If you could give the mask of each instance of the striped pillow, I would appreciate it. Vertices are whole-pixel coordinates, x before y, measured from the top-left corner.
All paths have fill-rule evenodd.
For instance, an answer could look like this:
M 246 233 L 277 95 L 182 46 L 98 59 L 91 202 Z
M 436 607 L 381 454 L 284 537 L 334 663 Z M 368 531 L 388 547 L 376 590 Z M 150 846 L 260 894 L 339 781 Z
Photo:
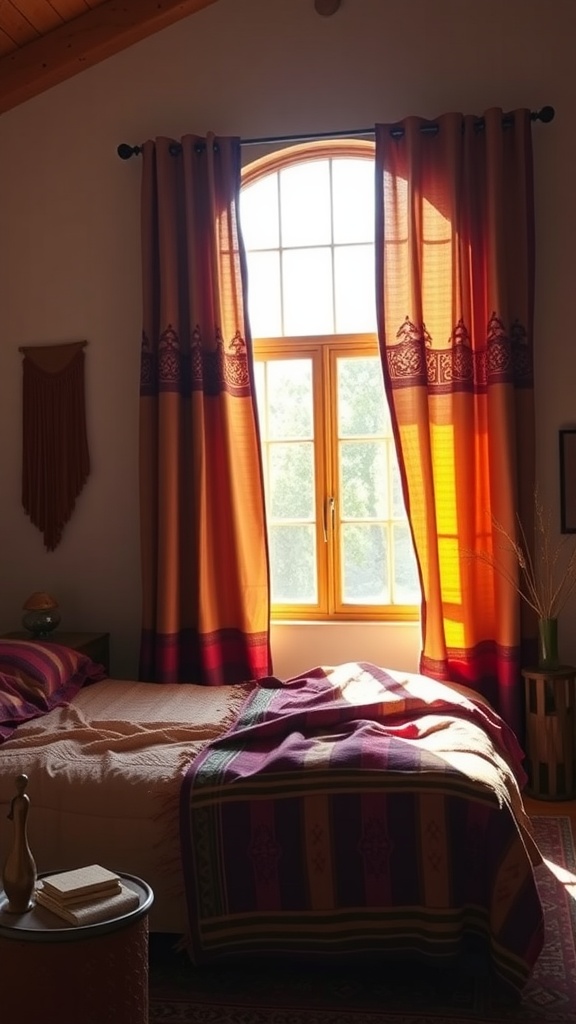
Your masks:
M 70 702 L 82 686 L 106 677 L 106 671 L 101 665 L 97 665 L 86 655 L 56 643 L 40 643 L 36 641 L 0 640 L 0 742 L 11 734 L 15 727 L 22 722 L 41 716 L 53 708 Z

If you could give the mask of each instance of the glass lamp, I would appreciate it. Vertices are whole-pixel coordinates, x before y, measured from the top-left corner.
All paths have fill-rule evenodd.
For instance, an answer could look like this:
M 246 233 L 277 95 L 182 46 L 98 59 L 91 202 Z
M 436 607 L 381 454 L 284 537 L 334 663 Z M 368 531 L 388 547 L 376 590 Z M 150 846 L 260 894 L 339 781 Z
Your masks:
M 29 631 L 35 639 L 40 639 L 48 636 L 60 623 L 60 615 L 58 603 L 51 594 L 44 592 L 34 592 L 25 602 L 23 606 L 24 612 L 22 623 L 25 629 Z

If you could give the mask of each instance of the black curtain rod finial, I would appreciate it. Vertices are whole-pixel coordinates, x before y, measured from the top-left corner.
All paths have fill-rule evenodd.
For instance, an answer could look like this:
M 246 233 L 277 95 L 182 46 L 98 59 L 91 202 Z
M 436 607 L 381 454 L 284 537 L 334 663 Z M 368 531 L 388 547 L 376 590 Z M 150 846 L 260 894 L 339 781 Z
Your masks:
M 128 160 L 134 155 L 139 155 L 141 151 L 141 147 L 137 145 L 133 146 L 124 143 L 117 146 L 117 153 L 120 158 L 124 160 Z
M 555 116 L 555 111 L 554 107 L 548 105 L 543 107 L 537 112 L 533 116 L 534 119 L 547 123 L 551 122 Z

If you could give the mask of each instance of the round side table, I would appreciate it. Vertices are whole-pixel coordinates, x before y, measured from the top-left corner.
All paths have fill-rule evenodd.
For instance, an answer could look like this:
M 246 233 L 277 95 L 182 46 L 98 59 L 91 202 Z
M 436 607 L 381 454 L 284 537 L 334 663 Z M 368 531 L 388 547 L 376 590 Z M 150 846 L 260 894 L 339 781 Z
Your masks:
M 0 889 L 0 962 L 2 1018 L 15 1024 L 38 1024 L 45 1019 L 65 1024 L 148 1024 L 148 913 L 153 902 L 153 894 L 149 885 L 135 876 L 119 873 L 123 883 L 139 895 L 139 906 L 122 916 L 85 926 L 70 925 L 38 904 L 22 915 L 8 912 L 6 895 Z
M 576 666 L 561 666 L 554 670 L 528 669 L 522 670 L 525 688 L 526 744 L 527 773 L 529 778 L 526 793 L 539 799 L 566 800 L 576 797 Z

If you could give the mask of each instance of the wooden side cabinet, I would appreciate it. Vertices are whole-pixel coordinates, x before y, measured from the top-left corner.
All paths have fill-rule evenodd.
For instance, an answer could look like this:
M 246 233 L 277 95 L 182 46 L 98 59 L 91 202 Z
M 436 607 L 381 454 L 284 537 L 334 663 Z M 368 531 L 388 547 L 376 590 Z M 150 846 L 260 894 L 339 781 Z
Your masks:
M 109 674 L 110 668 L 109 633 L 99 632 L 71 632 L 61 631 L 57 629 L 41 642 L 52 642 L 61 644 L 85 654 L 95 662 L 103 665 Z M 25 631 L 15 631 L 2 634 L 3 639 L 33 640 L 31 634 Z
M 576 666 L 562 666 L 554 670 L 528 669 L 522 670 L 525 688 L 526 746 L 526 768 L 529 780 L 525 791 L 538 799 L 567 800 L 576 797 Z

